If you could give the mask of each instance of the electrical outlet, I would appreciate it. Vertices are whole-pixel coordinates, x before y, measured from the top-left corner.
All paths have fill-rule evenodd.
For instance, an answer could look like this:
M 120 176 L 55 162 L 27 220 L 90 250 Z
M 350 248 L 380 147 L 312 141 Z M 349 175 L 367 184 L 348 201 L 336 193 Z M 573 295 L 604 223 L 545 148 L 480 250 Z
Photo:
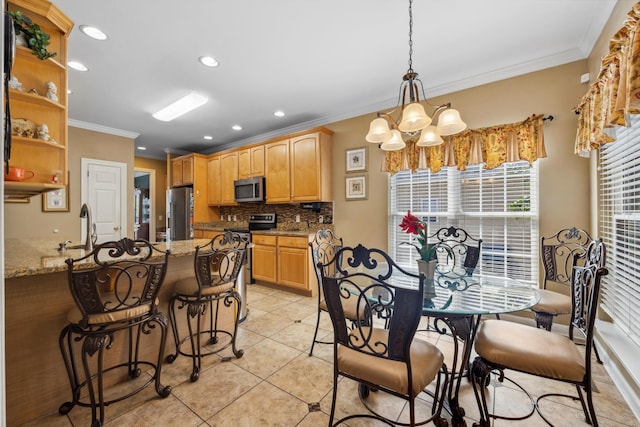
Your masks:
M 318 217 L 318 221 L 321 225 L 323 223 L 324 219 L 322 215 L 319 215 Z
M 295 220 L 298 224 L 300 221 L 300 216 L 298 213 L 295 217 Z

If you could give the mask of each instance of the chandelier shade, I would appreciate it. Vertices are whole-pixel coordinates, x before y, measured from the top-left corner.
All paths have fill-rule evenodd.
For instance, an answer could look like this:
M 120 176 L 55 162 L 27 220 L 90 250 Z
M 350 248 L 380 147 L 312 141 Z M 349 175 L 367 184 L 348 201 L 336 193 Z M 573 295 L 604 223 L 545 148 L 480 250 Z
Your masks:
M 413 48 L 412 33 L 413 21 L 412 6 L 413 0 L 409 0 L 409 68 L 403 78 L 397 105 L 394 109 L 388 112 L 378 112 L 376 117 L 370 124 L 369 131 L 365 138 L 368 142 L 380 144 L 382 150 L 389 151 L 402 149 L 406 146 L 405 141 L 417 141 L 416 145 L 423 147 L 436 145 L 444 143 L 442 137 L 456 134 L 465 130 L 467 126 L 462 120 L 459 112 L 451 107 L 448 103 L 436 106 L 427 103 L 423 85 L 416 72 L 412 68 L 412 58 Z M 426 106 L 432 109 L 431 115 L 427 114 Z M 437 126 L 433 126 L 431 122 L 438 118 Z M 399 110 L 396 119 L 392 114 Z M 419 99 L 422 92 L 422 101 Z

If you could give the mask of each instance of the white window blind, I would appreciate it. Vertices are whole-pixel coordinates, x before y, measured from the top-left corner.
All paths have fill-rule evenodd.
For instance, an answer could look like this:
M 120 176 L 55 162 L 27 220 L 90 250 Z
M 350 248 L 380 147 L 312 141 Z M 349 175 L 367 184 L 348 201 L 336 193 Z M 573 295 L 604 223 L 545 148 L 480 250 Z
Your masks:
M 412 241 L 413 236 L 402 231 L 399 225 L 408 210 L 427 223 L 427 234 L 431 234 L 443 227 L 454 226 L 463 228 L 473 237 L 482 239 L 481 258 L 477 267 L 482 274 L 519 279 L 524 283 L 537 286 L 538 270 L 538 239 L 537 166 L 530 167 L 527 162 L 507 163 L 493 170 L 484 170 L 482 165 L 474 165 L 462 172 L 452 168 L 446 168 L 435 174 L 425 169 L 412 174 L 407 171 L 399 172 L 390 179 L 389 233 L 390 253 L 403 266 L 414 266 L 418 255 L 414 248 L 399 243 Z
M 640 142 L 640 119 L 634 115 L 630 127 L 617 129 L 616 142 L 604 145 L 600 150 L 599 167 L 599 222 L 598 226 L 599 236 L 605 244 L 607 251 L 606 265 L 610 274 L 604 277 L 601 296 L 603 309 L 612 317 L 614 322 L 636 345 L 640 345 L 640 336 L 637 326 L 640 320 L 640 153 L 638 149 Z

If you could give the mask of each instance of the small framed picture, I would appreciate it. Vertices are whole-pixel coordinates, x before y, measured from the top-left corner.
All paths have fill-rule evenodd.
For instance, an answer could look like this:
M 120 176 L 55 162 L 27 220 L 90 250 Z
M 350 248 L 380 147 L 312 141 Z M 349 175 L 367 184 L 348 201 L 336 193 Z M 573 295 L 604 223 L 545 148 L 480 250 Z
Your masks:
M 365 174 L 360 176 L 346 177 L 346 200 L 362 200 L 367 199 L 367 178 Z
M 346 149 L 346 172 L 365 171 L 367 170 L 367 147 L 361 147 L 363 148 L 351 149 Z
M 43 194 L 42 199 L 42 212 L 69 212 L 69 199 L 68 186 L 61 189 L 57 189 Z

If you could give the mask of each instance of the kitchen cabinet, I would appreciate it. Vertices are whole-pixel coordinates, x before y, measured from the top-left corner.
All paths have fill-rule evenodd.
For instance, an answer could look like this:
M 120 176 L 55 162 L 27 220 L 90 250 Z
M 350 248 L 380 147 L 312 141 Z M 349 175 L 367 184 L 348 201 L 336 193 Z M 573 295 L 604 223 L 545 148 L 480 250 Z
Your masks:
M 220 175 L 221 171 L 220 166 L 220 157 L 216 155 L 209 158 L 207 165 L 207 178 L 208 200 L 208 204 L 211 206 L 219 206 L 221 201 L 221 194 Z
M 229 153 L 223 154 L 220 157 L 220 181 L 221 205 L 236 205 L 234 194 L 234 181 L 238 179 L 238 152 L 233 152 Z
M 291 202 L 300 202 L 332 201 L 332 187 L 331 134 L 325 130 L 290 138 L 291 162 Z
M 191 155 L 182 156 L 172 159 L 172 187 L 192 185 L 194 182 L 194 154 L 189 154 Z
M 266 203 L 286 203 L 291 201 L 290 182 L 290 158 L 289 139 L 286 139 L 265 144 L 265 165 L 266 187 Z
M 252 242 L 254 246 L 252 250 L 252 271 L 254 279 L 261 280 L 271 283 L 277 283 L 277 236 L 272 236 L 252 234 Z
M 259 176 L 264 176 L 265 167 L 264 166 L 265 161 L 264 158 L 265 149 L 264 144 L 244 149 L 238 151 L 238 179 L 241 179 Z
M 253 251 L 253 275 L 255 279 L 260 280 L 294 289 L 309 295 L 313 295 L 310 285 L 314 279 L 310 276 L 312 269 L 310 253 L 308 245 L 309 236 L 290 236 L 284 235 L 280 236 L 264 235 L 252 233 Z
M 57 53 L 55 57 L 41 60 L 27 47 L 17 45 L 11 75 L 14 79 L 13 85 L 5 95 L 9 100 L 12 122 L 11 126 L 12 140 L 9 162 L 10 166 L 20 167 L 33 172 L 33 177 L 22 181 L 4 181 L 4 202 L 27 202 L 31 196 L 66 187 L 68 176 L 68 122 L 67 99 L 67 46 L 68 36 L 74 23 L 49 1 L 39 0 L 11 0 L 6 3 L 10 11 L 20 11 L 50 35 L 50 43 L 46 50 Z M 51 92 L 51 86 L 47 82 L 52 82 L 56 90 Z

